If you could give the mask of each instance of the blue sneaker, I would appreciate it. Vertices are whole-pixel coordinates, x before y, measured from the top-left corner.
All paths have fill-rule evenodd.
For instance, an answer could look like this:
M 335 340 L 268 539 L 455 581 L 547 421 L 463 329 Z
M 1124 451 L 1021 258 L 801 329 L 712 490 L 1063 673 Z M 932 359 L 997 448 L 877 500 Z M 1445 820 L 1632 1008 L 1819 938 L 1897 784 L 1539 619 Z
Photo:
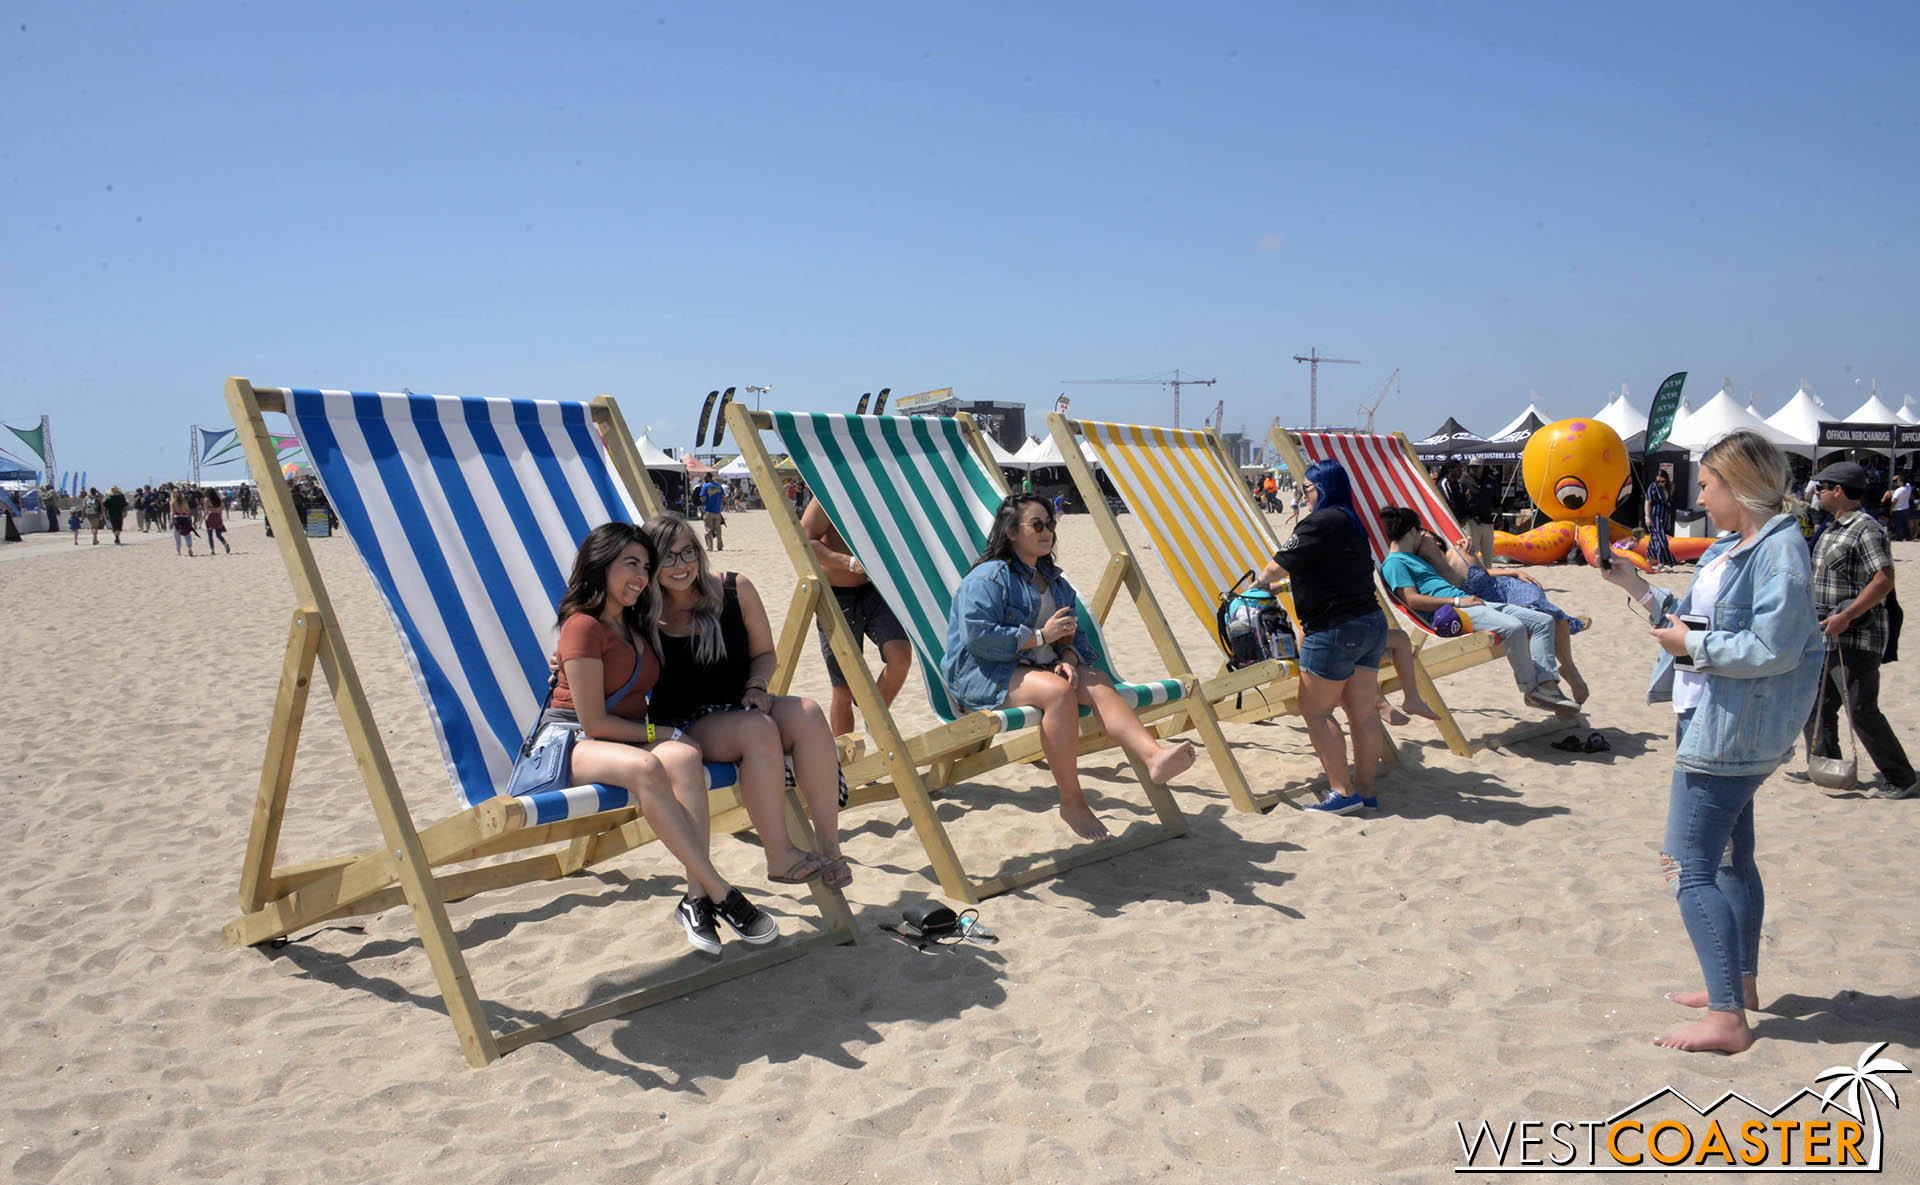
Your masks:
M 1377 798 L 1364 798 L 1349 794 L 1344 795 L 1330 792 L 1322 801 L 1308 809 L 1330 814 L 1343 815 L 1374 808 L 1377 804 Z

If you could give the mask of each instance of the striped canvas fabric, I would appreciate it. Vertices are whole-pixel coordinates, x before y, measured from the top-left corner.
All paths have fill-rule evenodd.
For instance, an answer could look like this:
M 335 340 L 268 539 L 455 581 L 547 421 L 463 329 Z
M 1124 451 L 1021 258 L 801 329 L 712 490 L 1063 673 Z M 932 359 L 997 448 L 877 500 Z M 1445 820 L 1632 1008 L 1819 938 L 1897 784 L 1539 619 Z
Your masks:
M 1270 529 L 1241 491 L 1239 475 L 1230 470 L 1211 446 L 1207 432 L 1083 421 L 1079 424 L 1120 495 L 1143 524 L 1186 602 L 1201 621 L 1213 624 L 1220 595 L 1237 583 L 1251 568 L 1256 574 L 1268 563 L 1279 546 Z M 1216 630 L 1207 631 L 1219 645 Z
M 939 674 L 954 591 L 984 546 L 1001 498 L 993 477 L 969 445 L 957 419 L 925 416 L 860 416 L 774 412 L 771 432 L 775 450 L 788 453 L 807 485 L 900 620 L 915 649 L 931 706 L 942 719 L 953 720 L 967 712 L 952 700 Z M 1119 686 L 1137 706 L 1167 702 L 1181 695 L 1177 679 Z M 1016 708 L 997 712 L 1004 729 L 1037 724 L 1039 712 Z M 1080 627 L 1104 661 L 1108 651 L 1083 601 L 1079 606 Z
M 464 806 L 490 798 L 505 787 L 520 743 L 538 716 L 555 640 L 554 615 L 581 539 L 599 523 L 638 517 L 583 403 L 311 390 L 285 391 L 290 418 L 329 500 L 388 608 L 432 718 L 444 760 Z M 625 806 L 627 793 L 613 787 L 582 787 L 525 801 L 536 823 Z M 732 783 L 732 766 L 710 767 L 717 784 Z
M 1383 560 L 1391 547 L 1378 521 L 1378 511 L 1387 506 L 1402 506 L 1413 510 L 1427 527 L 1448 541 L 1463 539 L 1466 534 L 1426 476 L 1425 469 L 1403 452 L 1395 438 L 1387 435 L 1296 431 L 1292 433 L 1310 463 L 1334 458 L 1345 467 L 1352 481 L 1355 507 L 1367 531 L 1376 560 Z

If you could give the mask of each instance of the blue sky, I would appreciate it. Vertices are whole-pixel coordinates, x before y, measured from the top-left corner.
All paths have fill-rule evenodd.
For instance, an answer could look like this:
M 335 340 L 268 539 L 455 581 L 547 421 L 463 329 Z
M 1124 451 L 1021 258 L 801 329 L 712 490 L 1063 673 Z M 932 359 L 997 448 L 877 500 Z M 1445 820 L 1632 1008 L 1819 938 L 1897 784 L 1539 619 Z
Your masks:
M 1087 416 L 1166 423 L 1170 399 L 1155 387 L 1061 387 L 1059 380 L 1185 371 L 1220 382 L 1187 395 L 1186 423 L 1224 400 L 1228 428 L 1305 420 L 1307 348 L 1363 363 L 1321 368 L 1322 420 L 1347 421 L 1396 366 L 1403 374 L 1376 422 L 1422 435 L 1449 413 L 1486 432 L 1524 407 L 1531 388 L 1554 415 L 1590 414 L 1624 380 L 1643 405 L 1663 375 L 1685 368 L 1696 407 L 1726 376 L 1772 411 L 1804 376 L 1844 414 L 1859 401 L 1853 380 L 1879 378 L 1891 403 L 1920 386 L 1912 291 L 1920 255 L 1920 112 L 1912 62 L 1920 21 L 1910 5 L 1187 5 L 753 6 L 20 3 L 0 29 L 1 422 L 52 413 L 61 466 L 124 482 L 183 473 L 189 424 L 223 425 L 226 374 L 266 384 L 577 398 L 610 391 L 665 443 L 690 443 L 700 398 L 714 386 L 772 383 L 777 406 L 848 411 L 862 390 L 936 388 L 1043 409 L 1064 389 Z

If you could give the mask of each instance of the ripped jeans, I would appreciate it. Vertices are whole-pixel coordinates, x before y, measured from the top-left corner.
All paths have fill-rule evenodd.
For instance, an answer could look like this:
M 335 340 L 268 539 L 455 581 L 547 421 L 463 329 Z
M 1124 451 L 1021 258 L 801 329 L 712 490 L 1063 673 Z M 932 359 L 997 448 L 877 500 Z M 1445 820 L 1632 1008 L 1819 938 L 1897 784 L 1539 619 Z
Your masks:
M 1675 768 L 1672 779 L 1668 817 L 1662 847 L 1662 869 L 1671 887 L 1703 973 L 1711 1011 L 1736 1011 L 1744 1007 L 1742 976 L 1757 976 L 1759 939 L 1764 912 L 1764 890 L 1755 859 L 1753 797 L 1767 774 L 1715 775 Z M 1692 712 L 1680 715 L 1676 743 L 1684 738 Z

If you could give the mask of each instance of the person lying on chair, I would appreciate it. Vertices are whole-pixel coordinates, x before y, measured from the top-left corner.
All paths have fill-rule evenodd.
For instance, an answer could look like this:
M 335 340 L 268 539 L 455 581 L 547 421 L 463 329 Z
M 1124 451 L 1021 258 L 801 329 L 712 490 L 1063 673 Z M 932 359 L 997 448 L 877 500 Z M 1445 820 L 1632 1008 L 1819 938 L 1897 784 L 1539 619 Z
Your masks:
M 1156 740 L 1097 665 L 1098 657 L 1089 641 L 1077 638 L 1076 593 L 1053 559 L 1056 519 L 1052 504 L 1038 495 L 1017 492 L 1001 502 L 984 550 L 955 592 L 941 673 L 954 698 L 972 711 L 1022 706 L 1040 707 L 1042 747 L 1061 796 L 1060 814 L 1079 838 L 1098 839 L 1110 834 L 1086 801 L 1077 770 L 1078 705 L 1088 705 L 1108 735 L 1158 783 L 1179 775 L 1192 765 L 1196 755 L 1190 741 L 1166 744 Z
M 1502 640 L 1516 683 L 1528 703 L 1566 717 L 1578 712 L 1579 701 L 1568 697 L 1559 685 L 1560 671 L 1555 649 L 1555 634 L 1567 627 L 1549 613 L 1506 602 L 1488 602 L 1455 585 L 1419 552 L 1425 535 L 1416 512 L 1404 507 L 1383 507 L 1378 519 L 1393 548 L 1380 567 L 1388 588 L 1411 610 L 1429 621 L 1436 610 L 1449 606 L 1469 620 L 1475 630 L 1490 631 Z

